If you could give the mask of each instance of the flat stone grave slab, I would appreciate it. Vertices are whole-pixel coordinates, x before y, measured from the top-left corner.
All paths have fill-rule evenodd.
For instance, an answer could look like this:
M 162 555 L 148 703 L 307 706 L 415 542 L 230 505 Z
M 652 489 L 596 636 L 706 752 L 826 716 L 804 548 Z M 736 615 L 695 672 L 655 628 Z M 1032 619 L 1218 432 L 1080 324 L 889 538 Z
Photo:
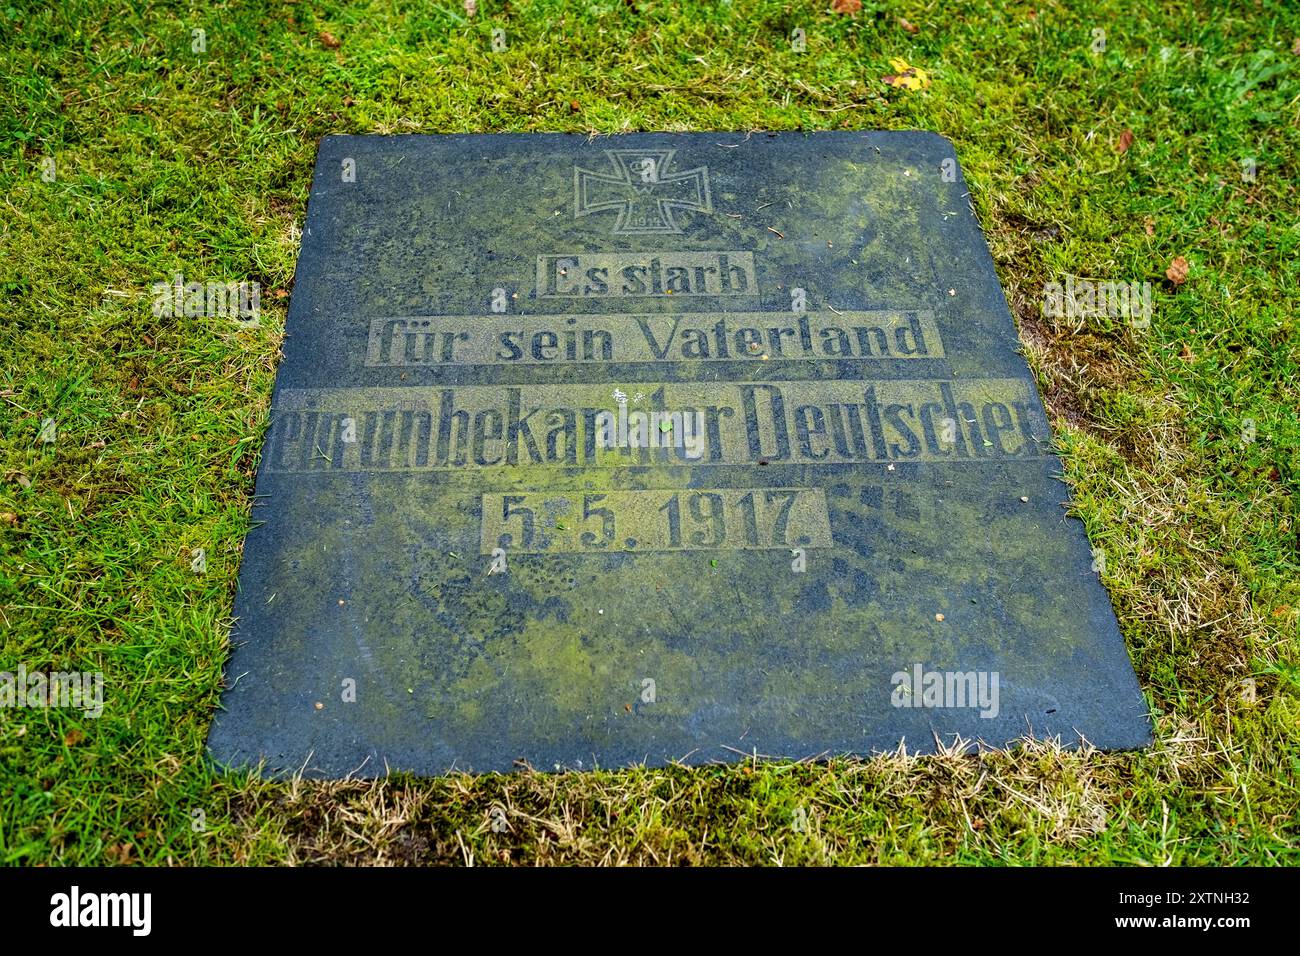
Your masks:
M 1149 742 L 1149 717 L 1081 522 L 1070 516 L 1047 421 L 949 141 L 927 132 L 747 134 L 332 136 L 321 141 L 239 585 L 225 695 L 208 743 L 218 763 L 318 775 L 607 767 L 860 754 L 962 741 L 998 746 L 1028 734 L 1127 749 Z

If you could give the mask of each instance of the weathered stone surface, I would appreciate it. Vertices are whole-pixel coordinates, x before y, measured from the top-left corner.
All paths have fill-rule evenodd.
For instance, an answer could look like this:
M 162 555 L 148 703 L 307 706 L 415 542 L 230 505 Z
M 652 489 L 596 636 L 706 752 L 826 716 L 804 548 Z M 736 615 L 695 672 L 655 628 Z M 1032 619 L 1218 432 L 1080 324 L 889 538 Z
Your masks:
M 1126 749 L 1149 741 L 1148 715 L 1080 522 L 1068 518 L 1047 424 L 949 142 L 928 133 L 634 135 L 601 139 L 559 135 L 326 137 L 320 149 L 254 510 L 243 559 L 227 691 L 208 742 L 218 761 L 314 774 L 507 770 L 521 760 L 541 769 L 847 753 L 929 748 L 955 735 L 997 746 L 1028 732 Z

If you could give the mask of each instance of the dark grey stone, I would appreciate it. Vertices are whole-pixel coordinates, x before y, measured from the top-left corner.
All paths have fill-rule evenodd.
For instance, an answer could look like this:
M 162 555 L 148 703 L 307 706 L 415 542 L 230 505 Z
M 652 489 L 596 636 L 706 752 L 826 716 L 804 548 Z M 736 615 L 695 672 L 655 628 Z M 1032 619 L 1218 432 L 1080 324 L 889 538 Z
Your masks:
M 1048 427 L 950 143 L 932 133 L 903 133 L 398 136 L 325 138 L 320 148 L 244 563 L 225 695 L 208 744 L 219 762 L 325 775 L 507 770 L 521 761 L 542 769 L 867 753 L 961 738 L 997 746 L 1029 733 L 1128 749 L 1150 741 L 1147 710 L 1081 524 L 1069 517 Z M 660 413 L 638 437 L 639 414 Z

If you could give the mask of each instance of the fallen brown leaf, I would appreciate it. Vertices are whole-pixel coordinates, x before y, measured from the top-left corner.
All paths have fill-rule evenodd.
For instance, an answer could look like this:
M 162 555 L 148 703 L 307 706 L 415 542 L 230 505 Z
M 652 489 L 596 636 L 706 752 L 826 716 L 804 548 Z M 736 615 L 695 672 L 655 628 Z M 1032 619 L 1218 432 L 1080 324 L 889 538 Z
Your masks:
M 1166 271 L 1166 276 L 1175 286 L 1179 286 L 1185 282 L 1189 273 L 1189 265 L 1186 259 L 1182 256 L 1178 256 L 1171 262 Z
M 64 743 L 68 746 L 74 746 L 82 742 L 85 738 L 85 733 L 78 729 L 74 729 L 67 732 L 64 737 Z
M 107 846 L 104 851 L 104 856 L 121 864 L 128 864 L 132 862 L 133 854 L 132 847 L 124 842 Z
M 832 5 L 832 11 L 836 13 L 845 14 L 853 14 L 861 10 L 862 6 L 862 0 L 833 0 Z
M 1182 358 L 1186 361 L 1195 361 L 1195 354 L 1188 344 L 1184 344 L 1180 353 Z
M 1126 128 L 1121 134 L 1115 148 L 1117 152 L 1123 154 L 1129 149 L 1134 141 L 1134 135 L 1131 130 Z
M 1300 57 L 1300 36 L 1294 42 L 1292 48 L 1292 53 Z
M 18 524 L 18 517 L 15 513 L 9 512 L 0 513 L 0 523 L 14 525 Z
M 1144 222 L 1144 226 L 1147 236 L 1152 237 L 1155 235 L 1155 225 L 1154 221 L 1151 217 L 1147 217 Z
M 322 45 L 328 49 L 337 49 L 340 45 L 340 41 L 330 33 L 322 30 L 319 34 L 319 39 Z
M 905 18 L 899 16 L 898 21 L 898 25 L 908 33 L 915 34 L 919 32 L 919 27 L 909 21 Z

